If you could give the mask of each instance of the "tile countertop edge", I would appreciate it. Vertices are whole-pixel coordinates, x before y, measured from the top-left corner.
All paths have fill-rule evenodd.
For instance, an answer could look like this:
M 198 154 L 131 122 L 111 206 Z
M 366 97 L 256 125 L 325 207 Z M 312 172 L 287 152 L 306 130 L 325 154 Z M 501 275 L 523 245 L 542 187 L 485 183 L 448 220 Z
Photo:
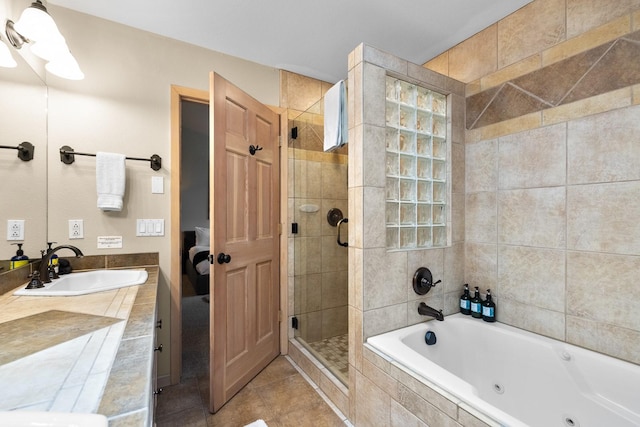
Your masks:
M 147 282 L 140 286 L 127 321 L 124 334 L 122 338 L 97 412 L 108 417 L 110 426 L 136 426 L 147 425 L 147 420 L 151 419 L 149 410 L 153 410 L 151 393 L 153 384 L 154 336 L 156 325 L 156 299 L 159 271 L 159 267 L 145 267 L 149 275 Z

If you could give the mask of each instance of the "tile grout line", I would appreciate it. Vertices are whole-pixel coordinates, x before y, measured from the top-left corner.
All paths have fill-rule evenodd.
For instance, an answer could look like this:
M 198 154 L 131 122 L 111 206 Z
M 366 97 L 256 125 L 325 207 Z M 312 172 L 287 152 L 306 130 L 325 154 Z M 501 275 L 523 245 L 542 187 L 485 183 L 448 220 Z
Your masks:
M 345 425 L 350 426 L 352 425 L 347 418 L 327 396 L 311 378 L 295 363 L 289 355 L 284 355 L 284 356 L 298 372 L 311 386 L 345 424 Z

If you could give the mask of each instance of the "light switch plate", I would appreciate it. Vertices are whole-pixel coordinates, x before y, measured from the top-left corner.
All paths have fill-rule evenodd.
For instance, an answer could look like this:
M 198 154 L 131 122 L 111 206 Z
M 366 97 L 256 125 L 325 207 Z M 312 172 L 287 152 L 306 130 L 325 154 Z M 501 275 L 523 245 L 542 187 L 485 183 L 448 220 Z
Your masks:
M 163 177 L 161 176 L 153 176 L 152 178 L 151 185 L 152 193 L 155 194 L 163 194 L 164 192 L 164 184 Z

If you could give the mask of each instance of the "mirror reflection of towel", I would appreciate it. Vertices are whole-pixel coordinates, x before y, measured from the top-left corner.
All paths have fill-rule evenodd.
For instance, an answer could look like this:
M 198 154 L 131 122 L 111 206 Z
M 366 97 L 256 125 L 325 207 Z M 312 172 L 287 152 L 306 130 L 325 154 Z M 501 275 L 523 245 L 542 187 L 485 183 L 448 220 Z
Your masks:
M 126 171 L 125 164 L 126 157 L 122 154 L 112 153 L 96 152 L 96 167 L 97 203 L 97 207 L 104 211 L 121 211 L 123 207 L 123 199 L 126 181 L 125 176 Z

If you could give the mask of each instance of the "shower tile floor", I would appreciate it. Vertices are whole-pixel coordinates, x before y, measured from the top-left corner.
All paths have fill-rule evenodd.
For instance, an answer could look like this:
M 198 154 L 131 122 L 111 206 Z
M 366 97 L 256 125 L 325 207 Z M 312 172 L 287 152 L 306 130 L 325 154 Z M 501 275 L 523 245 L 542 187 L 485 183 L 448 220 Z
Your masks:
M 348 384 L 348 334 L 344 334 L 319 341 L 307 344 L 311 349 L 316 357 L 321 360 L 330 371 L 334 373 L 344 384 Z

